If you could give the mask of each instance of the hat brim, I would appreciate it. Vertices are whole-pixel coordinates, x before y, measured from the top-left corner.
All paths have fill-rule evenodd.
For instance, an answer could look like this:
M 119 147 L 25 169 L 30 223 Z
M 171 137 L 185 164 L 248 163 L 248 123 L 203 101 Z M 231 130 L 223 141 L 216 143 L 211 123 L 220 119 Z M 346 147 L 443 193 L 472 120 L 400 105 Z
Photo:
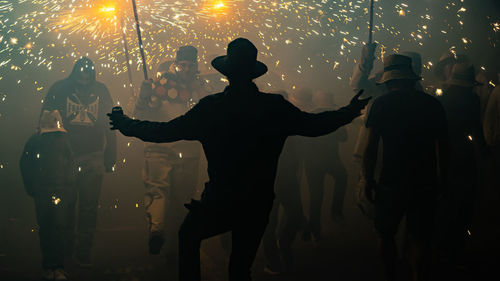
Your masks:
M 45 133 L 58 132 L 68 133 L 67 132 L 64 128 L 40 128 L 40 132 L 41 134 Z
M 227 77 L 237 73 L 240 74 L 242 73 L 240 70 L 237 72 L 233 68 L 228 61 L 228 60 L 227 56 L 219 56 L 212 60 L 211 65 L 218 71 L 222 74 Z M 253 69 L 248 69 L 248 74 L 250 75 L 251 79 L 254 79 L 259 77 L 265 74 L 268 70 L 267 66 L 263 63 L 259 61 L 256 61 L 254 66 Z
M 481 86 L 484 84 L 477 81 L 464 80 L 456 79 L 452 78 L 446 82 L 446 84 L 451 85 L 459 86 L 464 87 L 470 87 Z
M 394 69 L 396 70 L 393 70 L 387 71 L 383 73 L 382 78 L 375 84 L 381 85 L 387 83 L 388 81 L 395 80 L 401 80 L 405 79 L 410 80 L 419 80 L 423 79 L 419 76 L 413 73 L 413 71 Z
M 456 55 L 456 57 L 450 54 L 449 56 L 443 57 L 439 60 L 434 69 L 434 75 L 440 79 L 442 80 L 446 79 L 444 72 L 445 70 L 446 65 L 450 64 L 451 63 L 467 63 L 469 62 L 468 58 L 464 55 L 460 54 Z

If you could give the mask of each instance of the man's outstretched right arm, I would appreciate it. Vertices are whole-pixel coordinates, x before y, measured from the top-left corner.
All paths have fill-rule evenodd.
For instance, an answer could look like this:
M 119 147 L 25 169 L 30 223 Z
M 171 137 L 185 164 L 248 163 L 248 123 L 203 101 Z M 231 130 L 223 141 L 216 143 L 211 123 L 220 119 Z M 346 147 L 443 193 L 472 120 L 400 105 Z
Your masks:
M 202 127 L 202 125 L 199 116 L 199 106 L 197 105 L 185 114 L 174 119 L 168 122 L 156 122 L 136 120 L 129 117 L 121 113 L 108 113 L 112 130 L 119 130 L 123 135 L 138 138 L 146 142 L 154 142 L 158 143 L 169 142 L 173 142 L 181 140 L 199 140 L 199 133 Z

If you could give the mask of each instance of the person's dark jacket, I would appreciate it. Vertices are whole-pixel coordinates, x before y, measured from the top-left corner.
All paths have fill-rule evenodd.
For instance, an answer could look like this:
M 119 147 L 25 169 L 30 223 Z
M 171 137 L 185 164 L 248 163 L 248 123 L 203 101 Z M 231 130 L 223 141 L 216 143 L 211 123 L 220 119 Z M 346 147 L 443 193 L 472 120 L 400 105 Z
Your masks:
M 287 136 L 300 135 L 313 137 L 327 134 L 350 122 L 359 115 L 359 109 L 355 110 L 348 106 L 336 111 L 329 111 L 315 114 L 303 112 L 279 95 L 262 93 L 253 84 L 244 88 L 227 87 L 224 92 L 205 97 L 187 113 L 168 122 L 154 122 L 135 120 L 125 117 L 118 121 L 120 131 L 127 136 L 133 136 L 148 142 L 172 142 L 180 140 L 195 140 L 200 141 L 204 149 L 208 163 L 209 182 L 207 183 L 201 201 L 217 204 L 255 206 L 264 200 L 272 200 L 274 196 L 273 187 L 279 157 Z
M 29 196 L 33 196 L 40 194 L 46 194 L 65 189 L 69 189 L 74 184 L 75 176 L 74 157 L 71 149 L 69 145 L 67 135 L 60 132 L 50 132 L 52 133 L 35 134 L 30 137 L 25 145 L 23 152 L 21 156 L 19 165 L 25 189 Z
M 114 165 L 116 158 L 116 134 L 108 129 L 108 120 L 105 114 L 110 111 L 113 105 L 109 91 L 105 85 L 95 80 L 95 70 L 93 70 L 93 63 L 87 58 L 82 58 L 75 63 L 73 70 L 68 78 L 58 81 L 52 85 L 44 100 L 42 110 L 52 110 L 56 109 L 60 112 L 63 119 L 63 126 L 68 132 L 69 141 L 76 158 L 77 157 L 97 152 L 104 152 L 104 165 L 108 171 Z M 76 80 L 79 72 L 83 68 L 92 69 L 92 81 L 90 85 L 83 89 L 77 86 Z
M 461 154 L 465 157 L 474 158 L 475 148 L 481 148 L 485 146 L 485 142 L 481 123 L 480 104 L 479 97 L 473 92 L 471 88 L 467 88 L 456 86 L 449 86 L 439 98 L 439 99 L 445 110 L 447 118 L 449 138 L 452 151 Z

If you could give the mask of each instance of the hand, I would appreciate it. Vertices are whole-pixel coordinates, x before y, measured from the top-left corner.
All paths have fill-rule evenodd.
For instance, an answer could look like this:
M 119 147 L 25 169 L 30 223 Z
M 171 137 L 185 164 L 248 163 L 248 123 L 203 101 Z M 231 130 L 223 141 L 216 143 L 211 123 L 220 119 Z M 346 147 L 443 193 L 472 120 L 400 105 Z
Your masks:
M 150 98 L 153 93 L 153 79 L 149 79 L 143 81 L 140 88 L 140 92 L 139 94 L 140 98 Z
M 360 90 L 351 100 L 348 107 L 352 109 L 354 111 L 358 113 L 358 115 L 361 115 L 362 111 L 366 106 L 370 100 L 372 98 L 370 97 L 363 99 L 359 99 L 359 97 L 363 94 L 364 90 Z
M 111 126 L 111 130 L 118 130 L 127 137 L 126 131 L 127 125 L 133 120 L 126 115 L 122 113 L 117 112 L 113 112 L 107 114 L 111 122 L 109 123 Z

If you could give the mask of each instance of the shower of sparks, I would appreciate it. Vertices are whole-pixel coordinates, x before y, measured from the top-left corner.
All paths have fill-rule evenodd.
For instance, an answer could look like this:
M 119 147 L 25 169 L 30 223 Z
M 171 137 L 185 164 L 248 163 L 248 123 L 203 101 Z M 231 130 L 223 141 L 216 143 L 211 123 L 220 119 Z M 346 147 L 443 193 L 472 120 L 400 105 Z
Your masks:
M 358 60 L 360 47 L 368 37 L 368 22 L 369 0 L 173 0 L 169 1 L 149 0 L 136 0 L 146 55 L 146 60 L 150 73 L 162 62 L 173 58 L 178 47 L 189 44 L 199 48 L 200 65 L 209 66 L 210 60 L 216 55 L 223 54 L 228 42 L 238 37 L 248 37 L 259 49 L 259 59 L 265 62 L 286 90 L 301 89 L 301 82 L 296 80 L 310 71 L 325 69 L 331 72 L 332 82 L 347 84 L 354 64 Z M 53 82 L 44 80 L 45 72 L 67 72 L 70 65 L 81 56 L 87 56 L 95 61 L 99 74 L 111 74 L 127 83 L 127 67 L 140 72 L 142 67 L 131 0 L 0 0 L 0 83 L 13 77 L 18 86 L 33 86 L 33 92 L 42 96 Z M 475 22 L 470 15 L 472 1 L 456 0 L 430 1 L 427 6 L 415 0 L 386 1 L 375 0 L 373 32 L 379 46 L 377 58 L 381 59 L 387 54 L 409 48 L 417 51 L 437 37 L 454 51 L 461 51 L 479 43 L 474 36 L 465 32 L 467 25 Z M 485 27 L 491 35 L 489 41 L 491 46 L 498 45 L 500 26 L 499 18 L 491 18 Z M 0 88 L 0 106 L 10 101 L 6 88 Z M 38 74 L 28 77 L 15 74 L 25 70 L 33 71 Z M 437 61 L 424 63 L 424 71 L 431 71 Z M 129 62 L 125 59 L 124 42 L 129 48 Z M 6 118 L 0 107 L 0 119 Z
M 241 35 L 256 34 L 252 39 L 261 51 L 261 55 L 273 61 L 279 61 L 279 50 L 286 45 L 302 46 L 311 39 L 332 38 L 341 43 L 331 55 L 340 56 L 337 60 L 349 61 L 352 49 L 362 43 L 365 36 L 360 38 L 367 26 L 368 0 L 349 1 L 301 0 L 182 0 L 172 1 L 137 0 L 138 7 L 148 64 L 151 69 L 165 59 L 172 58 L 177 48 L 185 44 L 191 44 L 199 48 L 202 61 L 206 61 L 210 55 L 223 52 L 228 42 Z M 0 25 L 3 30 L 0 36 L 0 67 L 18 71 L 27 65 L 35 65 L 51 71 L 56 61 L 73 61 L 81 56 L 90 56 L 97 62 L 99 67 L 116 75 L 125 74 L 128 63 L 124 59 L 122 36 L 123 30 L 130 51 L 131 65 L 139 71 L 141 65 L 135 34 L 131 0 L 24 0 L 15 5 L 10 1 L 0 0 Z M 374 32 L 387 34 L 398 40 L 410 40 L 420 47 L 431 34 L 428 23 L 434 18 L 429 10 L 417 16 L 416 29 L 405 30 L 384 10 L 380 1 L 376 1 Z M 455 10 L 460 22 L 469 13 L 460 0 L 444 1 L 446 10 Z M 406 3 L 396 3 L 393 7 L 399 17 L 411 15 L 413 7 Z M 449 25 L 439 32 L 446 34 L 455 27 Z M 500 28 L 497 22 L 491 24 L 496 33 Z M 464 37 L 460 40 L 465 44 L 470 44 L 470 40 Z M 294 69 L 300 74 L 304 70 Z M 335 63 L 334 70 L 340 65 Z

